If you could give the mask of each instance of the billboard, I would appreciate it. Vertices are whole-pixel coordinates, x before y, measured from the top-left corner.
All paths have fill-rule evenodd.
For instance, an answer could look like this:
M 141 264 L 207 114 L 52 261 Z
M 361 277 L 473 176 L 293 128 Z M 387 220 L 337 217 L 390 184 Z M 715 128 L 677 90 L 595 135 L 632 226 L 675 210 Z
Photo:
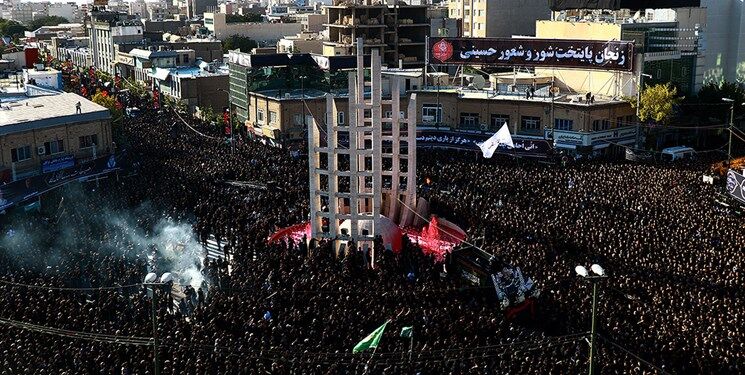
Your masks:
M 563 40 L 528 38 L 430 38 L 429 55 L 429 64 L 467 64 L 512 67 L 517 66 L 540 67 L 554 67 L 584 69 L 631 71 L 633 67 L 634 42 L 625 41 Z
M 727 191 L 730 195 L 741 203 L 745 204 L 745 176 L 733 170 L 729 170 L 727 176 L 727 183 L 726 187 Z

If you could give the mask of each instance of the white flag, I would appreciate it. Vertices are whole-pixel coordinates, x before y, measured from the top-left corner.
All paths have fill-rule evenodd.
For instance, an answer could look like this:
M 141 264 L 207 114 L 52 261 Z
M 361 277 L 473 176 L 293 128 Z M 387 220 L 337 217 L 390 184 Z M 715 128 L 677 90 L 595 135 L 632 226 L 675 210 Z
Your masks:
M 505 123 L 500 129 L 500 130 L 487 140 L 481 143 L 477 143 L 477 145 L 482 151 L 484 158 L 491 158 L 501 143 L 502 144 L 506 145 L 510 148 L 514 148 L 512 137 L 511 137 L 507 123 Z

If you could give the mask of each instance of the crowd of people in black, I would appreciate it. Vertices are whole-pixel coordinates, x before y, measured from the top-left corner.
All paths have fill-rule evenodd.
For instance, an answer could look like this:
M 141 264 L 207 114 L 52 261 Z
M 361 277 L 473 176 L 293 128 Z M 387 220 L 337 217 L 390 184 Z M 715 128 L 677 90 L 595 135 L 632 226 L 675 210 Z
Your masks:
M 431 201 L 434 212 L 462 224 L 472 238 L 484 236 L 483 249 L 521 267 L 542 288 L 536 319 L 506 320 L 490 289 L 470 287 L 407 241 L 401 254 L 383 253 L 374 269 L 367 268 L 359 252 L 336 259 L 329 243 L 319 242 L 310 249 L 292 243 L 268 244 L 266 238 L 277 229 L 305 221 L 308 214 L 307 159 L 240 135 L 233 149 L 220 128 L 167 110 L 144 109 L 139 115 L 115 125 L 119 145 L 132 161 L 132 169 L 95 187 L 89 183 L 70 205 L 70 192 L 59 192 L 54 205 L 37 214 L 8 213 L 0 233 L 0 322 L 23 322 L 65 330 L 122 336 L 122 343 L 103 342 L 0 324 L 0 374 L 154 374 L 153 345 L 126 345 L 126 337 L 158 337 L 159 373 L 220 374 L 400 374 L 566 374 L 586 371 L 589 349 L 586 339 L 590 324 L 591 288 L 573 273 L 576 265 L 602 264 L 610 276 L 599 285 L 597 356 L 598 374 L 678 373 L 683 374 L 741 374 L 745 366 L 743 247 L 742 218 L 715 202 L 718 187 L 701 183 L 702 165 L 649 165 L 597 161 L 560 166 L 498 158 L 486 160 L 456 151 L 419 150 L 417 171 L 421 195 Z M 195 237 L 204 242 L 211 234 L 225 245 L 226 259 L 208 260 L 201 271 L 209 283 L 187 310 L 174 308 L 165 291 L 158 291 L 155 332 L 147 289 L 139 284 L 148 270 L 146 254 L 122 255 L 138 246 L 116 226 L 80 224 L 101 221 L 119 212 L 135 213 L 138 227 L 146 231 L 164 216 L 192 224 Z M 390 318 L 379 349 L 353 355 L 354 344 Z M 413 339 L 399 337 L 401 327 L 413 327 Z M 261 190 L 230 181 L 251 182 Z

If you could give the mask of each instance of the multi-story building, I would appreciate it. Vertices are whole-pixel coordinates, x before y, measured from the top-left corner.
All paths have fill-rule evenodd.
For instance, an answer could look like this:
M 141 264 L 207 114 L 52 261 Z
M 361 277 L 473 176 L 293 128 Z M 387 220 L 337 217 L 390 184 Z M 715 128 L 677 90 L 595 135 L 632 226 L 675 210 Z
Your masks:
M 223 13 L 204 13 L 204 24 L 207 30 L 211 33 L 218 39 L 223 39 L 235 35 L 246 36 L 262 44 L 274 45 L 279 40 L 288 35 L 295 35 L 301 31 L 302 25 L 299 23 L 278 23 L 256 22 L 228 22 L 227 15 Z
M 7 8 L 2 11 L 2 18 L 15 21 L 21 23 L 26 24 L 33 21 L 34 13 L 34 7 L 32 3 L 16 3 Z
M 651 11 L 643 16 L 632 19 L 619 14 L 615 16 L 600 13 L 586 14 L 582 23 L 570 12 L 561 12 L 555 15 L 554 21 L 536 21 L 536 34 L 538 38 L 554 39 L 597 40 L 604 41 L 619 40 L 635 42 L 634 72 L 589 71 L 578 69 L 544 68 L 535 70 L 537 75 L 554 75 L 559 77 L 557 85 L 567 90 L 575 92 L 590 92 L 615 97 L 636 95 L 640 70 L 643 75 L 645 85 L 670 82 L 676 85 L 683 95 L 694 95 L 703 84 L 704 56 L 699 47 L 700 32 L 705 32 L 706 19 L 705 10 L 701 8 L 681 8 L 671 11 Z
M 204 13 L 208 11 L 208 8 L 213 9 L 217 8 L 217 0 L 186 0 L 187 8 L 187 16 L 190 18 L 201 18 Z
M 147 19 L 151 20 L 160 21 L 170 19 L 174 19 L 179 13 L 179 8 L 170 1 L 164 0 L 156 2 L 150 2 L 146 3 L 146 7 Z
M 703 38 L 705 49 L 704 78 L 705 83 L 712 82 L 720 82 L 724 81 L 745 83 L 745 2 L 738 0 L 701 0 L 701 6 L 706 8 L 706 28 L 703 33 Z
M 145 0 L 136 0 L 128 3 L 128 8 L 127 13 L 132 16 L 136 16 L 137 18 L 144 19 L 149 19 L 148 9 Z
M 92 13 L 90 22 L 87 27 L 91 42 L 92 56 L 95 68 L 113 74 L 116 61 L 116 45 L 122 43 L 142 41 L 143 37 L 143 26 L 140 20 L 133 19 L 129 16 L 123 13 L 111 12 L 102 12 L 98 11 Z
M 167 49 L 166 45 L 161 45 L 158 50 L 132 49 L 127 52 L 117 52 L 117 72 L 123 77 L 145 82 L 150 87 L 158 90 L 166 96 L 177 99 L 186 104 L 189 111 L 193 113 L 209 108 L 219 113 L 228 103 L 228 72 L 226 68 L 222 68 L 220 63 L 209 63 L 197 58 L 194 50 L 188 49 Z
M 530 36 L 535 35 L 535 19 L 548 19 L 551 13 L 547 1 L 543 0 L 450 0 L 448 4 L 449 17 L 461 20 L 462 36 L 467 37 L 509 37 L 513 35 L 521 35 Z
M 66 19 L 72 23 L 82 22 L 83 18 L 78 5 L 74 2 L 69 2 L 67 3 L 53 3 L 49 4 L 48 11 L 48 16 L 54 16 L 61 17 Z
M 370 55 L 371 49 L 378 49 L 384 62 L 390 66 L 397 66 L 402 65 L 406 67 L 423 66 L 426 49 L 426 38 L 430 30 L 430 23 L 427 17 L 427 5 L 408 5 L 401 2 L 392 6 L 368 0 L 362 5 L 353 3 L 328 6 L 323 7 L 328 17 L 326 27 L 329 41 L 324 42 L 324 55 L 328 56 L 356 54 L 356 47 L 354 41 L 358 38 L 364 38 L 363 49 L 365 55 Z
M 47 96 L 29 98 L 14 102 L 3 102 L 3 115 L 0 119 L 0 181 L 11 181 L 46 173 L 73 166 L 83 160 L 112 151 L 111 116 L 109 110 L 82 97 L 71 93 L 62 93 L 51 98 Z M 80 113 L 76 109 L 76 103 L 80 103 Z
M 298 35 L 292 36 L 286 36 L 278 41 L 276 51 L 278 53 L 308 53 L 321 54 L 323 51 L 323 42 L 317 33 L 299 33 Z
M 446 73 L 432 73 L 425 84 L 421 69 L 384 69 L 382 88 L 384 97 L 391 97 L 391 80 L 399 79 L 402 98 L 401 108 L 406 107 L 408 94 L 416 93 L 416 121 L 418 130 L 490 135 L 506 123 L 516 138 L 541 142 L 548 147 L 552 141 L 556 148 L 585 153 L 600 151 L 616 144 L 631 145 L 636 141 L 635 112 L 628 102 L 616 97 L 596 94 L 587 99 L 586 95 L 566 94 L 550 95 L 550 88 L 557 81 L 556 77 L 541 76 L 525 73 L 515 78 L 511 73 L 494 74 L 489 85 L 483 88 L 455 85 Z M 328 57 L 329 62 L 298 55 L 276 55 L 258 56 L 230 51 L 230 81 L 231 105 L 239 121 L 255 134 L 281 141 L 304 139 L 304 125 L 324 122 L 327 93 L 332 92 L 337 109 L 346 106 L 348 83 L 342 79 L 350 65 L 345 61 L 334 61 L 348 56 Z M 328 76 L 329 85 L 315 83 L 311 85 L 299 78 L 293 79 L 294 85 L 270 86 L 262 70 L 286 69 L 290 63 L 293 67 L 304 66 L 303 72 L 318 70 L 306 77 Z M 525 92 L 532 87 L 536 94 L 528 98 Z M 343 119 L 348 115 L 342 111 L 336 115 Z M 433 77 L 439 78 L 436 85 L 431 82 Z

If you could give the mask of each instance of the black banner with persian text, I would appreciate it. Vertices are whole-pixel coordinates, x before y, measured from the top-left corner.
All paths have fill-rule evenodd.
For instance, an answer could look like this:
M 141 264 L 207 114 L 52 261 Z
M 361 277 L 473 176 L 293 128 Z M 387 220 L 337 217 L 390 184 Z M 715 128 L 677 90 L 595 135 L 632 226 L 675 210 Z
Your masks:
M 517 66 L 544 67 L 631 71 L 633 66 L 634 43 L 627 41 L 560 40 L 554 39 L 514 38 L 430 38 L 429 63 L 436 64 L 469 64 L 512 67 Z

